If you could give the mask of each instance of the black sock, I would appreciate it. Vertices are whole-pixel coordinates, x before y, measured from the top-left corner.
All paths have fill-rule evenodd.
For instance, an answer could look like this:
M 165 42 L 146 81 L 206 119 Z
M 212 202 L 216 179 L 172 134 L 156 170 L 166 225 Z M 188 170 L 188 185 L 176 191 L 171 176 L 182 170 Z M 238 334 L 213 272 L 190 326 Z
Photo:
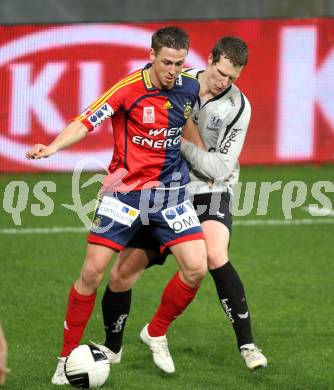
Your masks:
M 102 301 L 102 310 L 106 336 L 105 345 L 114 352 L 117 353 L 119 352 L 122 346 L 123 335 L 126 322 L 128 316 L 130 311 L 131 299 L 131 289 L 125 292 L 112 292 L 107 285 Z
M 253 339 L 251 329 L 251 322 L 243 285 L 238 274 L 230 262 L 229 262 L 214 270 L 209 270 L 214 280 L 219 298 L 222 306 L 225 312 L 232 324 L 236 335 L 238 347 L 239 347 L 245 344 L 253 343 Z

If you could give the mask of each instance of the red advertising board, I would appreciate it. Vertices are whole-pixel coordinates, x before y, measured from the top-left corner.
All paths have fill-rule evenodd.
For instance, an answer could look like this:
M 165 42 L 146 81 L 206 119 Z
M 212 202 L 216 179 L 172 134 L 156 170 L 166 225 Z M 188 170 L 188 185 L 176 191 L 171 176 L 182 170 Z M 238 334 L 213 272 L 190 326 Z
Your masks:
M 63 127 L 91 102 L 120 78 L 147 63 L 152 32 L 167 23 L 142 23 L 138 24 L 84 24 L 29 26 L 0 26 L 0 116 L 1 120 L 0 143 L 0 172 L 36 171 L 71 171 L 80 157 L 92 157 L 91 169 L 101 168 L 100 164 L 107 165 L 111 158 L 113 147 L 111 122 L 105 123 L 93 132 L 82 142 L 65 151 L 61 151 L 51 158 L 37 161 L 27 161 L 23 155 L 35 143 L 49 143 Z M 191 47 L 186 66 L 201 68 L 205 66 L 208 54 L 215 41 L 224 35 L 238 35 L 249 44 L 250 56 L 249 63 L 237 83 L 252 103 L 252 118 L 241 160 L 241 164 L 275 164 L 291 162 L 333 162 L 334 156 L 334 18 L 313 18 L 311 19 L 249 20 L 178 22 L 172 23 L 188 30 L 191 38 Z

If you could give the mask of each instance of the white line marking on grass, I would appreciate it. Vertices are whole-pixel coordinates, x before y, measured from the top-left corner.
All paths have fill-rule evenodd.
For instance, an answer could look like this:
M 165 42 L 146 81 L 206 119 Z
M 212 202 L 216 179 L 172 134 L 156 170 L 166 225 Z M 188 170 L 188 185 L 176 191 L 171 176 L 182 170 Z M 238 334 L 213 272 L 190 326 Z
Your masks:
M 334 210 L 331 208 L 320 208 L 317 206 L 310 205 L 307 207 L 303 207 L 303 211 L 304 210 L 313 216 L 334 216 Z
M 325 224 L 334 224 L 334 218 L 301 218 L 303 219 L 282 220 L 278 219 L 258 220 L 260 219 L 246 220 L 240 221 L 238 220 L 233 222 L 233 225 L 242 226 L 266 226 L 273 225 L 277 226 L 292 225 L 302 225 Z
M 88 232 L 88 230 L 84 227 L 53 227 L 51 228 L 14 228 L 0 229 L 0 234 L 9 234 L 7 235 L 14 234 L 12 235 L 19 234 L 49 234 L 70 233 L 77 233 Z
M 276 226 L 299 225 L 328 224 L 334 224 L 334 218 L 308 218 L 287 220 L 275 219 L 263 219 L 237 220 L 233 222 L 233 226 Z M 0 229 L 0 234 L 6 235 L 25 234 L 50 234 L 73 233 L 88 233 L 88 230 L 84 227 L 53 227 L 51 228 L 12 228 Z

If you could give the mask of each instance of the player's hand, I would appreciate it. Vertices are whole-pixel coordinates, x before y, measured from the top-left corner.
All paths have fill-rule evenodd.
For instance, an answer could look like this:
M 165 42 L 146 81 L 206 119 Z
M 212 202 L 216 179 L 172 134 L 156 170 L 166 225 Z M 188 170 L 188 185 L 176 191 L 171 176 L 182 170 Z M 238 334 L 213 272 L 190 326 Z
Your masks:
M 10 374 L 10 370 L 9 368 L 5 366 L 4 368 L 0 367 L 0 385 L 4 385 L 6 381 L 6 376 L 9 372 Z
M 43 145 L 44 144 L 36 144 L 31 150 L 26 153 L 26 158 L 29 159 L 35 159 L 46 158 L 50 156 L 56 152 L 52 147 Z

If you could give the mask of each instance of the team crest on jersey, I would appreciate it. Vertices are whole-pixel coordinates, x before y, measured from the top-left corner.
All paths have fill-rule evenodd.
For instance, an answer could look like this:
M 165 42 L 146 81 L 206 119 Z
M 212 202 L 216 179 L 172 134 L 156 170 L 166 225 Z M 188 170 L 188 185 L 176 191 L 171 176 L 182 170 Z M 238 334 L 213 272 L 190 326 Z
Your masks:
M 210 130 L 214 131 L 219 130 L 223 123 L 223 118 L 216 114 L 212 114 L 210 118 L 209 119 L 207 129 Z
M 152 106 L 150 107 L 144 107 L 143 110 L 143 123 L 154 123 L 155 121 L 155 116 L 154 107 Z
M 187 102 L 184 106 L 184 115 L 185 119 L 188 119 L 190 116 L 192 112 L 192 106 L 190 102 Z

